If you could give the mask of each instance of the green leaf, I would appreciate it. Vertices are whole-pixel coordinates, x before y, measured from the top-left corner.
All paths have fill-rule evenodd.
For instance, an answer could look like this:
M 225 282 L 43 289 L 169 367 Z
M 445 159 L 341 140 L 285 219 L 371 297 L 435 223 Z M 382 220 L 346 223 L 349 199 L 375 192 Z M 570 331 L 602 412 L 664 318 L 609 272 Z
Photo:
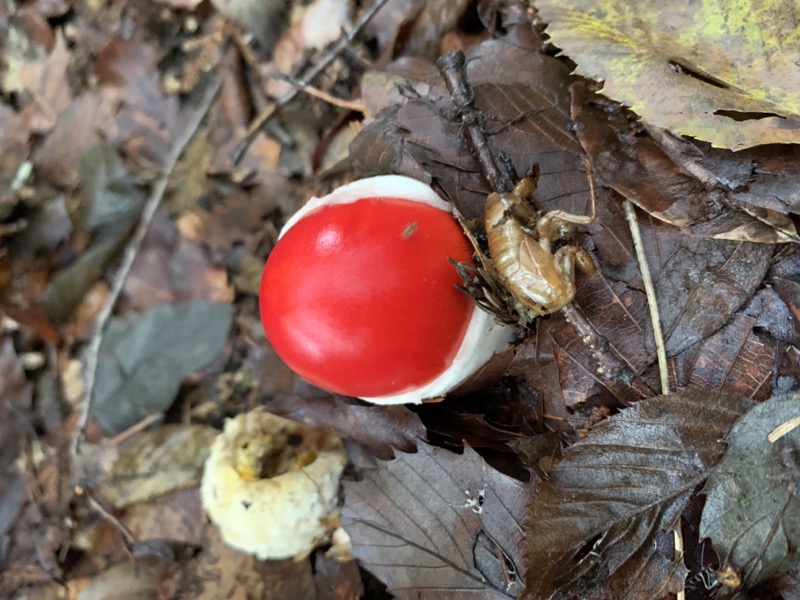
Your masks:
M 203 301 L 194 301 L 179 305 L 160 304 L 141 314 L 125 319 L 114 319 L 108 325 L 98 357 L 98 369 L 92 404 L 92 414 L 109 433 L 121 431 L 152 414 L 165 411 L 173 402 L 184 376 L 207 365 L 223 348 L 227 340 L 232 320 L 232 309 L 230 305 Z
M 538 0 L 536 4 L 552 39 L 577 65 L 577 73 L 595 79 L 605 79 L 604 94 L 630 107 L 646 121 L 676 132 L 710 142 L 715 146 L 738 150 L 761 144 L 800 142 L 800 26 L 796 4 L 779 0 L 721 0 L 679 3 L 648 0 L 633 3 L 623 0 Z
M 800 394 L 795 393 L 774 398 L 755 407 L 734 426 L 727 438 L 728 448 L 726 455 L 712 472 L 705 490 L 708 496 L 701 522 L 700 535 L 711 539 L 723 567 L 732 567 L 747 588 L 797 567 L 800 562 L 800 430 L 796 425 L 800 415 Z M 796 426 L 779 437 L 769 435 L 784 423 Z
M 662 539 L 671 540 L 671 534 L 661 537 L 660 532 L 670 532 L 696 487 L 702 483 L 724 452 L 722 440 L 736 420 L 752 405 L 752 401 L 707 391 L 687 390 L 680 393 L 642 401 L 605 421 L 595 428 L 586 439 L 567 448 L 563 462 L 555 467 L 532 500 L 526 528 L 527 599 L 549 598 L 559 591 L 573 593 L 600 588 L 599 595 L 609 595 L 609 587 L 614 598 L 663 597 L 682 588 L 685 571 L 682 561 Z

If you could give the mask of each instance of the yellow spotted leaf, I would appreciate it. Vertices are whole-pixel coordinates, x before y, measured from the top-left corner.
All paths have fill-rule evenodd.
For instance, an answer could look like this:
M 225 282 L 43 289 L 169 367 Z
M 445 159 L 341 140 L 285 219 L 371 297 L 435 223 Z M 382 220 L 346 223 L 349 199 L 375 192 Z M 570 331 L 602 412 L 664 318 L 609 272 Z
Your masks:
M 661 0 L 536 0 L 536 5 L 554 44 L 577 63 L 577 74 L 604 81 L 604 94 L 630 107 L 646 121 L 678 133 L 710 142 L 715 146 L 739 150 L 762 144 L 800 142 L 800 4 L 783 0 L 699 0 L 692 2 L 665 2 Z

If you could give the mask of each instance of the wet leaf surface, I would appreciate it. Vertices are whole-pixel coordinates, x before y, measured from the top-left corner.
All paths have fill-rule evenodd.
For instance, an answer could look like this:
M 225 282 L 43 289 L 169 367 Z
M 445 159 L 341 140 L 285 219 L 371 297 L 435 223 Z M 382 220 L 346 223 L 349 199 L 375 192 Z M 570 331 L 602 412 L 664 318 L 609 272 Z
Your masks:
M 506 155 L 520 177 L 538 163 L 541 170 L 537 199 L 543 208 L 550 209 L 557 198 L 559 208 L 583 214 L 588 207 L 588 185 L 585 174 L 581 173 L 580 148 L 570 128 L 569 97 L 566 87 L 569 77 L 567 67 L 553 59 L 538 53 L 535 38 L 520 27 L 504 40 L 491 40 L 475 46 L 467 57 L 466 76 L 473 87 L 475 107 L 482 113 L 489 143 L 495 155 Z M 396 107 L 386 110 L 383 117 L 366 127 L 351 145 L 351 157 L 358 172 L 365 175 L 391 171 L 423 179 L 438 185 L 467 219 L 482 215 L 483 198 L 491 190 L 453 112 L 451 100 L 434 68 L 429 66 L 424 80 L 435 86 L 427 97 L 413 97 Z
M 707 497 L 699 534 L 711 539 L 722 568 L 730 567 L 747 587 L 797 568 L 800 557 L 797 550 L 800 537 L 800 431 L 800 396 L 796 393 L 773 398 L 755 407 L 739 420 L 725 439 L 728 448 L 724 457 L 711 473 L 704 491 Z
M 771 380 L 781 352 L 786 347 L 757 332 L 755 318 L 736 314 L 722 329 L 695 346 L 687 349 L 676 356 L 675 361 L 677 383 L 700 388 L 713 389 L 729 394 L 764 400 L 769 394 Z
M 583 147 L 592 158 L 596 177 L 656 218 L 671 223 L 695 235 L 767 243 L 798 241 L 796 228 L 786 215 L 800 212 L 796 190 L 800 172 L 796 165 L 798 148 L 764 146 L 736 153 L 697 142 L 689 143 L 654 127 L 643 129 L 632 114 L 594 92 L 591 86 L 579 81 L 569 87 L 573 95 L 572 115 L 578 124 L 576 133 Z
M 641 592 L 655 598 L 673 589 L 682 579 L 681 568 L 673 552 L 664 552 L 657 543 L 657 532 L 671 530 L 696 487 L 701 484 L 724 453 L 725 447 L 720 441 L 739 417 L 753 405 L 751 401 L 695 390 L 643 401 L 596 426 L 586 439 L 567 448 L 563 461 L 550 472 L 532 499 L 526 523 L 525 563 L 538 566 L 527 573 L 525 598 L 549 598 L 555 591 L 575 589 L 604 590 L 606 585 L 626 591 L 621 597 L 634 597 Z M 637 584 L 631 588 L 626 582 L 630 572 L 639 572 Z
M 393 448 L 405 452 L 413 452 L 419 442 L 425 439 L 425 429 L 420 419 L 406 406 L 391 406 L 381 407 L 350 402 L 339 397 L 321 398 L 304 398 L 297 396 L 283 396 L 275 399 L 268 405 L 270 412 L 315 427 L 331 428 L 341 435 L 370 448 L 376 453 L 390 459 Z
M 492 469 L 468 446 L 462 455 L 419 444 L 417 454 L 401 454 L 395 459 L 363 473 L 363 481 L 346 483 L 343 522 L 353 541 L 353 553 L 367 569 L 379 576 L 397 598 L 516 598 L 520 592 L 522 523 L 529 487 Z

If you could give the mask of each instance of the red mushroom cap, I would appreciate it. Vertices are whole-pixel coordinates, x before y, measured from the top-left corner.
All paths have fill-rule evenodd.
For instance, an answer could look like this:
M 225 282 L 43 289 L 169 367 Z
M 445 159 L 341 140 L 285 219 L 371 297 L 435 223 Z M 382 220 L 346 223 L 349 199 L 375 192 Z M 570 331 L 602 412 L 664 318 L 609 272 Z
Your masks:
M 462 281 L 448 258 L 461 262 L 472 261 L 472 246 L 442 200 L 426 186 L 412 179 L 387 175 L 353 183 L 324 198 L 313 200 L 286 225 L 266 264 L 261 285 L 260 308 L 264 329 L 277 354 L 298 374 L 319 387 L 342 394 L 368 398 L 390 397 L 421 389 L 452 367 L 478 309 L 472 300 L 455 286 Z M 401 401 L 421 401 L 404 397 Z

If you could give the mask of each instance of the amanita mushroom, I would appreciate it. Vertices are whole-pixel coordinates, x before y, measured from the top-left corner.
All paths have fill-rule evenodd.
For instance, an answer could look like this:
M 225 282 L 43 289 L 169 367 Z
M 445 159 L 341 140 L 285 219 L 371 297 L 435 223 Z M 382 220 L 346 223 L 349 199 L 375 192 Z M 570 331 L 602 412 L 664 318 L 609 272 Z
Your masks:
M 472 262 L 472 247 L 446 203 L 425 184 L 403 176 L 381 176 L 356 181 L 320 198 L 312 198 L 285 226 L 266 263 L 261 283 L 260 312 L 265 331 L 275 351 L 299 376 L 324 389 L 381 404 L 414 403 L 444 395 L 482 366 L 491 356 L 508 345 L 513 330 L 498 324 L 457 286 L 462 280 L 449 260 Z
M 301 558 L 309 554 L 316 545 L 327 542 L 339 519 L 339 480 L 347 460 L 341 440 L 330 432 L 305 426 L 269 413 L 260 408 L 227 421 L 223 432 L 215 440 L 205 465 L 201 489 L 202 504 L 211 519 L 219 528 L 222 538 L 228 545 L 263 559 Z

